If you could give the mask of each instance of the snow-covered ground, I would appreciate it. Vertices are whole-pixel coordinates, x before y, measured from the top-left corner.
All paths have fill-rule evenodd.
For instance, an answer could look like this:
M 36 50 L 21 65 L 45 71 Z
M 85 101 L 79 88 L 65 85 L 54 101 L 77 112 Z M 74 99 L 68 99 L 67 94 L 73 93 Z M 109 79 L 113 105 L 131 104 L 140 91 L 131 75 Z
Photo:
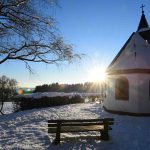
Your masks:
M 56 107 L 51 108 L 37 109 L 26 111 L 16 113 L 2 116 L 0 116 L 0 149 L 3 150 L 59 150 L 57 149 L 64 150 L 97 150 L 95 149 L 102 150 L 150 150 L 150 117 L 140 117 L 126 116 L 116 115 L 105 112 L 99 104 L 94 104 L 75 104 Z M 75 139 L 69 138 L 58 145 L 51 144 L 55 137 L 55 134 L 47 134 L 47 120 L 52 119 L 77 119 L 102 118 L 104 117 L 112 117 L 115 119 L 115 123 L 112 127 L 113 129 L 110 133 L 110 141 L 102 141 L 94 139 Z M 74 134 L 68 133 L 63 135 L 63 137 L 71 137 L 78 136 L 78 134 Z M 86 132 L 82 134 L 86 137 Z M 94 135 L 99 133 L 93 133 Z

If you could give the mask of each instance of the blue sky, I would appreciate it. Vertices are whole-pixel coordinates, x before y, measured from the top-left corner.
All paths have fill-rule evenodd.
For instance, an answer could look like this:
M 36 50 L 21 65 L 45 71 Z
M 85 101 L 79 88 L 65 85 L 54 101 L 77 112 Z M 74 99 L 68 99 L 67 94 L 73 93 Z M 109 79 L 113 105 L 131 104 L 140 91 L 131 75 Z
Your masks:
M 129 37 L 132 33 L 137 30 L 138 25 L 141 15 L 141 11 L 140 7 L 142 3 L 147 7 L 144 8 L 146 17 L 150 24 L 150 0 L 86 0 L 58 0 L 60 7 L 54 9 L 54 15 L 57 21 L 57 25 L 66 42 L 73 44 L 76 52 L 80 53 L 84 53 L 85 55 L 80 62 L 76 62 L 72 64 L 64 64 L 59 66 L 40 64 L 32 64 L 35 74 L 31 75 L 25 67 L 24 63 L 16 61 L 10 61 L 0 65 L 0 75 L 6 75 L 17 80 L 20 86 L 25 87 L 33 87 L 37 85 L 44 84 L 49 84 L 53 82 L 66 83 L 77 83 L 89 81 L 89 73 L 93 67 L 97 66 L 101 66 L 106 69 L 107 67 Z

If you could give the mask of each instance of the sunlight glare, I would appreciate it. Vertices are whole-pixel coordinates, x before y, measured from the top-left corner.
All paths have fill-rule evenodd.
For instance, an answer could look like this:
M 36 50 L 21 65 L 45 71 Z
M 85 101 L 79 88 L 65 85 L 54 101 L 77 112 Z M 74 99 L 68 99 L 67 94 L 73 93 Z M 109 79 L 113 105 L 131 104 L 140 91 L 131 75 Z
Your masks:
M 105 82 L 107 78 L 107 75 L 104 68 L 98 67 L 94 67 L 94 68 L 90 70 L 89 75 L 89 77 L 90 81 L 95 82 Z

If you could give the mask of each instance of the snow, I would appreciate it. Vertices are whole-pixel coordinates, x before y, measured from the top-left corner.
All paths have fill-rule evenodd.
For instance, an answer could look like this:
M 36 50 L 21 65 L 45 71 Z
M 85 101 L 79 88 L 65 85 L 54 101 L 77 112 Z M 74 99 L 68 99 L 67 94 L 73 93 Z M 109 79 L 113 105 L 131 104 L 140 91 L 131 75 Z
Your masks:
M 149 128 L 150 126 L 150 117 L 142 117 L 124 116 L 112 114 L 105 112 L 100 104 L 90 103 L 84 104 L 75 104 L 56 107 L 30 110 L 2 116 L 0 116 L 0 149 L 5 150 L 17 150 L 15 149 L 24 150 L 52 150 L 50 149 L 57 150 L 83 150 L 85 149 L 90 150 L 94 150 L 98 149 L 103 150 L 109 149 L 114 150 L 146 150 L 150 149 L 150 142 L 149 138 L 150 132 Z M 110 133 L 110 141 L 102 141 L 94 139 L 76 139 L 68 138 L 61 143 L 62 144 L 56 145 L 52 144 L 56 134 L 47 134 L 47 120 L 52 119 L 87 119 L 102 118 L 104 117 L 112 117 L 115 119 L 115 123 L 112 127 L 113 129 Z M 79 136 L 79 134 L 74 134 L 68 133 L 63 135 L 63 137 L 70 137 Z M 84 133 L 81 135 L 85 136 L 88 134 Z M 95 135 L 99 133 L 90 133 Z
M 138 31 L 138 32 L 142 32 L 150 30 L 150 28 L 148 27 L 144 28 L 143 28 Z
M 6 114 L 9 114 L 13 112 L 13 106 L 12 102 L 4 102 L 4 104 L 2 112 Z

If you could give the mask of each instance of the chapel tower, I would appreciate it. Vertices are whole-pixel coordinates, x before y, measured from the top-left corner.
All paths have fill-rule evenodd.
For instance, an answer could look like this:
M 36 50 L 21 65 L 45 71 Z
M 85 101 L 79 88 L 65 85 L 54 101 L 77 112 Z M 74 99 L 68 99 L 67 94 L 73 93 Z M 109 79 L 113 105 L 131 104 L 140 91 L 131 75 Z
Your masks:
M 142 7 L 142 13 L 140 21 L 136 32 L 133 32 L 127 41 L 121 49 L 117 55 L 108 67 L 107 69 L 108 77 L 107 91 L 106 98 L 104 101 L 104 108 L 109 111 L 112 112 L 117 113 L 121 113 L 137 115 L 150 115 L 150 29 L 146 18 L 144 13 L 143 4 Z

